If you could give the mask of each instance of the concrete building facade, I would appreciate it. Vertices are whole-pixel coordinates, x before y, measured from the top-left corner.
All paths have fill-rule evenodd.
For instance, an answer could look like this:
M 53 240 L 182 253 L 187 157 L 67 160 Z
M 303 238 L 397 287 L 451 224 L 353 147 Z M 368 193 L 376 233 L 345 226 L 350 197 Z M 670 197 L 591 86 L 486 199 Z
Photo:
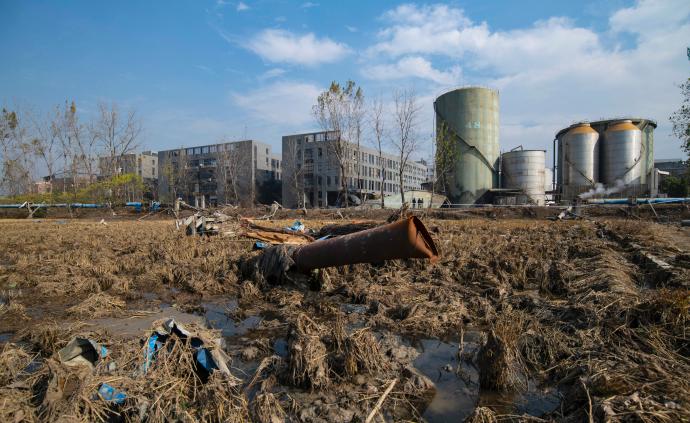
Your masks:
M 668 172 L 670 176 L 679 177 L 686 175 L 688 171 L 688 162 L 681 159 L 659 159 L 654 161 L 654 167 L 659 170 L 663 171 Z
M 341 201 L 342 181 L 343 176 L 351 196 L 360 192 L 370 198 L 380 196 L 382 179 L 381 170 L 382 159 L 386 179 L 383 182 L 384 196 L 398 194 L 400 190 L 398 172 L 400 165 L 399 160 L 394 154 L 384 153 L 380 158 L 377 150 L 363 145 L 358 148 L 355 143 L 346 143 L 345 154 L 345 174 L 343 175 L 334 151 L 338 136 L 335 131 L 317 132 L 282 136 L 283 183 L 282 190 L 282 199 L 284 207 L 296 207 L 304 205 L 308 207 L 325 207 L 337 205 Z M 409 161 L 404 172 L 404 190 L 418 190 L 427 177 L 427 167 L 424 163 Z
M 144 185 L 144 197 L 148 199 L 157 199 L 157 188 L 159 174 L 158 167 L 158 153 L 150 151 L 145 151 L 140 153 L 131 153 L 120 156 L 113 157 L 107 156 L 99 157 L 99 169 L 101 178 L 124 174 L 136 174 L 142 178 Z
M 193 205 L 236 204 L 251 205 L 256 201 L 269 203 L 274 200 L 279 200 L 280 192 L 279 186 L 282 172 L 280 156 L 271 153 L 271 147 L 267 144 L 254 140 L 238 141 L 160 151 L 158 155 L 159 189 L 159 196 L 163 201 L 170 202 L 177 198 L 181 198 L 188 203 Z
M 158 179 L 158 156 L 157 152 L 145 151 L 140 153 L 132 153 L 119 156 L 113 158 L 108 156 L 99 157 L 99 168 L 101 177 L 108 177 L 120 174 L 127 174 L 132 173 L 142 177 L 143 181 L 150 180 L 154 180 Z

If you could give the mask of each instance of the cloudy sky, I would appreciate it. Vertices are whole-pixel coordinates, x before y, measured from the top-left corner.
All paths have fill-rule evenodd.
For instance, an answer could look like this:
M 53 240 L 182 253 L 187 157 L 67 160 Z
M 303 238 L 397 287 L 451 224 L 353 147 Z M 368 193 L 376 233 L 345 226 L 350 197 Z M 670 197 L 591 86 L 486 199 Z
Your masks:
M 72 98 L 85 118 L 94 112 L 98 101 L 111 101 L 138 110 L 145 127 L 143 143 L 153 150 L 212 143 L 224 139 L 255 138 L 279 148 L 281 135 L 318 129 L 309 111 L 317 95 L 333 80 L 359 82 L 368 98 L 389 96 L 393 88 L 414 87 L 422 108 L 419 135 L 428 139 L 432 130 L 432 103 L 435 96 L 452 87 L 477 84 L 499 88 L 501 112 L 501 148 L 507 150 L 519 145 L 550 150 L 555 131 L 576 121 L 631 115 L 657 119 L 656 156 L 662 158 L 682 157 L 678 141 L 671 137 L 668 117 L 681 103 L 678 84 L 690 76 L 690 0 L 494 1 L 457 1 L 442 3 L 403 3 L 388 1 L 179 1 L 58 2 L 0 0 L 0 104 L 43 111 Z

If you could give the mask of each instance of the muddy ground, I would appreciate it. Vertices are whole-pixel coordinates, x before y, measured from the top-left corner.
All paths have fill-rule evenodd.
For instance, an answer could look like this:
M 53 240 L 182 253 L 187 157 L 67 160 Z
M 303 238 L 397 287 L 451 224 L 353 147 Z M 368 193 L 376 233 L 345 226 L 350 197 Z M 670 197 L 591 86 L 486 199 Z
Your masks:
M 528 420 L 535 421 L 690 421 L 690 353 L 688 317 L 690 302 L 690 228 L 680 228 L 677 217 L 687 216 L 687 209 L 667 207 L 659 222 L 647 212 L 589 210 L 586 219 L 550 221 L 553 212 L 515 214 L 485 210 L 452 216 L 434 212 L 422 217 L 441 253 L 440 261 L 404 260 L 348 266 L 314 275 L 280 285 L 269 285 L 254 276 L 252 242 L 235 236 L 187 237 L 170 219 L 142 220 L 106 218 L 107 225 L 87 219 L 0 220 L 0 421 L 94 421 L 98 420 L 155 421 L 366 421 L 458 421 Z M 156 321 L 167 318 L 204 333 L 208 346 L 227 353 L 231 375 L 203 375 L 192 359 L 195 350 L 184 340 L 161 351 L 150 369 L 142 371 L 145 343 Z M 65 366 L 55 354 L 74 336 L 86 336 L 108 347 L 110 353 L 91 368 Z M 300 217 L 308 229 L 365 219 L 385 222 L 384 212 L 339 215 L 323 212 Z M 103 382 L 128 395 L 118 404 L 95 394 Z M 289 226 L 297 214 L 282 213 L 266 225 Z

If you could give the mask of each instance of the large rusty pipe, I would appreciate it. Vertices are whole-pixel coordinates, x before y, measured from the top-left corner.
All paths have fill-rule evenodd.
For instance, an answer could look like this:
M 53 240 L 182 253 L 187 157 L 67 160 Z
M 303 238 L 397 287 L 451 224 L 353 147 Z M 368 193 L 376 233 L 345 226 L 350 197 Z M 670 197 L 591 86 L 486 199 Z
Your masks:
M 373 263 L 393 259 L 416 258 L 425 258 L 435 262 L 438 258 L 438 251 L 430 235 L 420 220 L 415 216 L 375 228 L 312 243 L 297 247 L 292 256 L 297 268 L 302 271 L 360 263 Z

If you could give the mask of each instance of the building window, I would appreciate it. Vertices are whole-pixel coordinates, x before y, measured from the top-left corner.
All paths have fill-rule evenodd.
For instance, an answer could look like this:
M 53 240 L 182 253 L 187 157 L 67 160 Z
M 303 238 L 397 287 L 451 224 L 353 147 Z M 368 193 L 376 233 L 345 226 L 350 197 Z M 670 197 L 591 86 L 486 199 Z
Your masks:
M 186 154 L 188 155 L 192 155 L 194 154 L 194 150 L 193 148 L 189 148 L 186 150 Z
M 202 154 L 208 154 L 209 152 L 209 147 L 202 147 Z
M 268 148 L 264 149 L 266 150 L 266 155 L 269 155 L 269 149 Z
M 331 184 L 331 177 L 329 176 L 327 176 L 327 186 L 330 186 Z
M 194 148 L 194 154 L 197 155 L 201 154 L 202 150 L 201 148 Z

